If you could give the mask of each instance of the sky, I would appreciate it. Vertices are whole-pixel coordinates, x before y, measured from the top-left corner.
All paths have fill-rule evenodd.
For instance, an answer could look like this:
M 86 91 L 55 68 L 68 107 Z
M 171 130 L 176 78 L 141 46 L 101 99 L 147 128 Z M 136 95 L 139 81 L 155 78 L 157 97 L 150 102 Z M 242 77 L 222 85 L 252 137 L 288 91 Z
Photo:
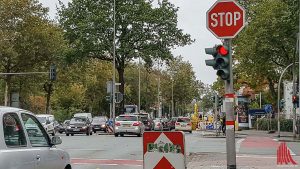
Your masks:
M 188 46 L 176 48 L 173 52 L 174 56 L 182 55 L 183 59 L 191 63 L 196 74 L 196 78 L 206 84 L 212 84 L 216 79 L 216 71 L 214 71 L 212 67 L 205 66 L 205 59 L 212 59 L 211 56 L 205 54 L 205 48 L 212 47 L 216 44 L 220 44 L 222 42 L 215 37 L 212 33 L 207 30 L 206 25 L 206 12 L 213 4 L 217 0 L 170 0 L 175 6 L 179 7 L 178 16 L 178 28 L 183 29 L 184 32 L 190 34 L 193 39 L 195 39 L 194 43 Z M 52 19 L 55 19 L 56 15 L 56 5 L 58 5 L 58 0 L 39 0 L 45 7 L 49 7 L 49 14 Z M 60 0 L 65 4 L 72 1 L 70 0 Z

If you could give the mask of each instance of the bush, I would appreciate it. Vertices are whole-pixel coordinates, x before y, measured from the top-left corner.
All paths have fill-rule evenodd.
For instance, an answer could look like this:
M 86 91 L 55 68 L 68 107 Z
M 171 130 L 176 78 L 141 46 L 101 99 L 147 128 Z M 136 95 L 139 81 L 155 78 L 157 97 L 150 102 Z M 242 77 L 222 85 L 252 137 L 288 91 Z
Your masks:
M 280 125 L 281 131 L 283 131 L 292 132 L 293 130 L 293 120 L 291 119 L 280 119 Z M 263 119 L 259 119 L 258 122 L 258 130 L 268 130 L 268 124 L 270 123 L 269 119 L 265 119 L 267 118 Z M 277 119 L 271 119 L 271 125 L 270 129 L 273 130 L 277 130 Z M 253 125 L 256 129 L 257 123 L 257 122 L 256 121 Z

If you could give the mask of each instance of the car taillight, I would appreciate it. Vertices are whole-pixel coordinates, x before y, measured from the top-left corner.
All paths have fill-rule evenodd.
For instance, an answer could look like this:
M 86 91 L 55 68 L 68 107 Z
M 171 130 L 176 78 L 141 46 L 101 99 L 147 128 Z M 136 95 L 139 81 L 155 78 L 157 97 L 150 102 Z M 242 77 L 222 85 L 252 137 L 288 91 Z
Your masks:
M 157 123 L 158 128 L 161 124 L 159 123 Z
M 139 126 L 141 124 L 139 122 L 135 122 L 134 121 L 133 126 Z
M 117 121 L 115 125 L 117 126 L 121 126 L 122 125 L 118 122 Z
M 186 124 L 189 126 L 192 124 L 190 123 Z
M 180 123 L 176 122 L 175 125 L 180 125 Z

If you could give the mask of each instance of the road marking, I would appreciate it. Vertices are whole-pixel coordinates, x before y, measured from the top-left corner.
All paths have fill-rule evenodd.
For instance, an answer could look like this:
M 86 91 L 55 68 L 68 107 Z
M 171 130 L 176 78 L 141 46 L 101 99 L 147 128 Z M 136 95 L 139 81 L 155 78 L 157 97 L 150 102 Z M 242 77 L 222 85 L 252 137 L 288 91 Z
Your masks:
M 246 139 L 241 139 L 237 141 L 236 144 L 236 152 L 239 152 L 240 151 L 241 143 Z
M 288 150 L 289 148 L 290 153 L 292 156 L 296 156 L 296 155 L 287 145 Z M 273 139 L 274 141 L 279 142 L 279 140 L 277 139 Z
M 143 161 L 142 160 L 138 160 L 122 159 L 94 159 L 76 158 L 72 158 L 71 161 L 72 164 L 82 164 L 80 165 L 86 164 L 90 164 L 107 165 L 120 165 L 137 166 L 141 166 L 143 165 Z

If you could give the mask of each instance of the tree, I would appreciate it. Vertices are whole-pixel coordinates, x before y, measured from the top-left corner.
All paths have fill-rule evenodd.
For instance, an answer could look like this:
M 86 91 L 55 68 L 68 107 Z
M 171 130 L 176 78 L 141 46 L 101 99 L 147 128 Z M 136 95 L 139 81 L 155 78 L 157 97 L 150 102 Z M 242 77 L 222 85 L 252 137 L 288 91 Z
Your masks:
M 47 8 L 42 7 L 36 0 L 1 0 L 0 3 L 0 57 L 1 57 L 0 64 L 0 71 L 6 73 L 10 73 L 30 71 L 48 71 L 48 67 L 52 61 L 56 59 L 61 55 L 64 42 L 61 29 L 47 19 Z M 11 86 L 13 75 L 7 75 L 4 77 L 5 85 L 5 105 L 8 105 L 9 101 L 9 95 L 11 90 Z
M 192 43 L 190 35 L 184 34 L 182 30 L 177 28 L 177 14 L 178 8 L 166 0 L 164 0 L 158 5 L 152 5 L 153 1 L 149 0 L 116 0 L 116 38 L 115 42 L 116 46 L 116 68 L 118 72 L 120 85 L 119 91 L 124 93 L 124 71 L 127 63 L 140 56 L 146 61 L 150 62 L 155 58 L 159 58 L 165 60 L 172 58 L 171 50 L 177 46 L 183 46 Z M 113 61 L 113 36 L 114 32 L 113 15 L 113 2 L 110 0 L 73 0 L 67 7 L 61 3 L 59 11 L 59 20 L 65 32 L 65 37 L 69 40 L 70 46 L 73 50 L 70 53 L 68 58 L 89 57 L 96 58 L 102 60 Z
M 235 67 L 236 76 L 240 79 L 249 83 L 255 90 L 261 90 L 265 83 L 267 82 L 273 100 L 277 97 L 275 87 L 279 78 L 280 73 L 288 64 L 292 63 L 295 58 L 296 35 L 299 29 L 298 20 L 299 22 L 299 1 L 291 0 L 261 0 L 247 6 L 250 17 L 248 25 L 245 28 L 234 41 L 234 48 L 235 52 L 233 57 L 237 60 Z

